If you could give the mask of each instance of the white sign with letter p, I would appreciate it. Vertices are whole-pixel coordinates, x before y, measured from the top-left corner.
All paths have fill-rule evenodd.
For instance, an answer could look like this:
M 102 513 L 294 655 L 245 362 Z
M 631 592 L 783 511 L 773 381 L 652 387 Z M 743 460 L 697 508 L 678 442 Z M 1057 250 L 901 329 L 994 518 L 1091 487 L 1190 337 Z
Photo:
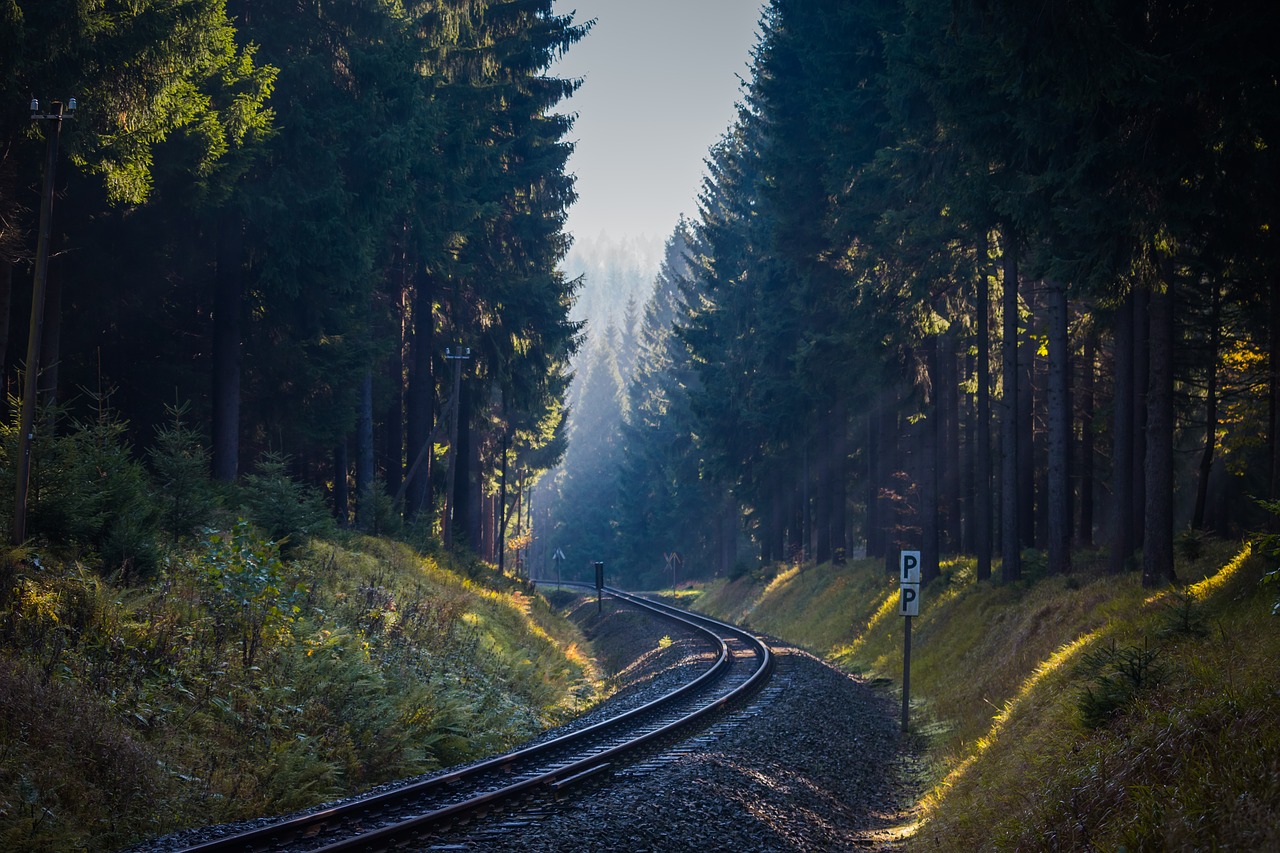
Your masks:
M 921 551 L 901 551 L 900 556 L 900 597 L 899 616 L 919 616 L 921 582 Z

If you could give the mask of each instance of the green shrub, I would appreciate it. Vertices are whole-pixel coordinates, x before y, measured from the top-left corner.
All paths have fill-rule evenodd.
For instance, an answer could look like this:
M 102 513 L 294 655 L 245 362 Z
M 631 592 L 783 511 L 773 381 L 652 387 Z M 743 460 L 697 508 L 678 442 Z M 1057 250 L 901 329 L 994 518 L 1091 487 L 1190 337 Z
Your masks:
M 267 453 L 258 460 L 255 473 L 246 476 L 241 491 L 242 501 L 250 519 L 287 552 L 300 547 L 313 535 L 322 535 L 333 531 L 333 521 L 321 495 L 314 489 L 290 476 L 288 472 L 288 457 L 281 454 Z
M 37 437 L 32 449 L 33 461 L 29 511 L 31 532 L 55 542 L 81 546 L 97 552 L 106 571 L 119 570 L 124 578 L 150 576 L 158 566 L 159 554 L 155 540 L 159 525 L 159 514 L 144 467 L 133 458 L 126 434 L 128 426 L 107 404 L 105 395 L 99 397 L 97 416 L 89 422 L 72 421 L 70 432 L 62 433 L 53 428 L 59 413 L 50 413 L 49 425 Z
M 209 523 L 217 507 L 217 496 L 210 478 L 210 455 L 199 434 L 185 422 L 190 404 L 165 407 L 172 421 L 157 428 L 155 445 L 149 452 L 163 528 L 176 543 L 181 537 L 190 535 L 201 526 Z
M 240 520 L 231 532 L 211 532 L 202 543 L 202 549 L 191 560 L 206 605 L 213 615 L 214 642 L 219 646 L 231 639 L 239 641 L 241 662 L 246 668 L 252 667 L 259 652 L 270 647 L 285 633 L 301 611 L 300 602 L 306 591 L 300 584 L 288 585 L 277 545 L 258 536 L 247 521 Z
M 1079 697 L 1077 703 L 1082 723 L 1089 728 L 1101 727 L 1130 705 L 1139 693 L 1162 682 L 1167 675 L 1166 668 L 1157 660 L 1161 650 L 1150 648 L 1145 641 L 1142 646 L 1118 647 L 1114 640 L 1107 644 L 1090 650 L 1082 655 L 1078 671 L 1090 678 L 1092 682 Z

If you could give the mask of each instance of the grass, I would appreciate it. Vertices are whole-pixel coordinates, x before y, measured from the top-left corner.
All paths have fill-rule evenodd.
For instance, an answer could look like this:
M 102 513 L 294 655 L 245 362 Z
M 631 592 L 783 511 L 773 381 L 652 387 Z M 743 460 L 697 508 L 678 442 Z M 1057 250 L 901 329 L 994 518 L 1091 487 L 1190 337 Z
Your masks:
M 1268 564 L 1237 543 L 1209 541 L 1199 559 L 1178 562 L 1186 586 L 1154 592 L 1143 590 L 1136 575 L 1110 576 L 1100 571 L 1098 555 L 1080 554 L 1072 577 L 1034 577 L 1009 586 L 974 583 L 971 566 L 959 561 L 944 566 L 943 578 L 924 589 L 924 607 L 913 625 L 913 718 L 925 741 L 928 764 L 907 850 L 1119 850 L 1280 849 L 1280 617 L 1272 615 L 1273 592 L 1258 585 Z M 698 607 L 725 617 L 744 615 L 752 626 L 820 652 L 847 670 L 896 681 L 901 677 L 902 619 L 896 616 L 896 585 L 878 562 L 865 561 L 710 585 Z
M 196 546 L 171 554 L 163 571 L 146 586 L 114 585 L 83 566 L 33 552 L 9 552 L 0 571 L 0 838 L 3 850 L 113 849 L 178 828 L 288 811 L 400 777 L 494 753 L 564 719 L 599 693 L 601 681 L 578 630 L 521 585 L 475 565 L 452 571 L 398 543 L 360 536 L 311 543 L 290 561 L 278 562 L 270 544 L 246 535 L 230 561 L 225 552 Z M 249 604 L 220 607 L 228 588 Z

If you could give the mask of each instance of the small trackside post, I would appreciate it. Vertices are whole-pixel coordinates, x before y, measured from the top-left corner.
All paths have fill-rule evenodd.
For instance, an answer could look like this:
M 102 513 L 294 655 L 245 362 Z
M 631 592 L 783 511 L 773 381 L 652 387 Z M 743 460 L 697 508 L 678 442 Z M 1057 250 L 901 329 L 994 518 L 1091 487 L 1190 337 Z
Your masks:
M 900 556 L 900 598 L 899 615 L 904 616 L 904 640 L 901 729 L 904 734 L 909 730 L 910 681 L 911 631 L 912 618 L 919 615 L 921 580 L 921 553 L 917 551 L 901 551 Z
M 597 597 L 598 613 L 602 612 L 602 592 L 604 585 L 604 563 L 601 561 L 594 562 L 595 576 L 595 582 L 597 593 Z

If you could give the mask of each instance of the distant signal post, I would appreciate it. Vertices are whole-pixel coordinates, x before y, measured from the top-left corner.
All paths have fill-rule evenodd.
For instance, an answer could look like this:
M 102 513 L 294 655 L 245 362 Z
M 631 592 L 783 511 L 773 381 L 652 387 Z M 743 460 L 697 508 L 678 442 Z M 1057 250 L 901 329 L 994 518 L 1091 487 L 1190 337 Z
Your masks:
M 600 561 L 594 562 L 595 576 L 595 583 L 597 591 L 597 595 L 598 613 L 602 611 L 602 592 L 604 585 L 604 563 Z
M 909 728 L 911 630 L 912 617 L 919 615 L 921 580 L 921 551 L 901 551 L 900 556 L 900 597 L 899 614 L 905 618 L 904 629 L 904 661 L 902 699 L 901 729 L 905 734 Z

